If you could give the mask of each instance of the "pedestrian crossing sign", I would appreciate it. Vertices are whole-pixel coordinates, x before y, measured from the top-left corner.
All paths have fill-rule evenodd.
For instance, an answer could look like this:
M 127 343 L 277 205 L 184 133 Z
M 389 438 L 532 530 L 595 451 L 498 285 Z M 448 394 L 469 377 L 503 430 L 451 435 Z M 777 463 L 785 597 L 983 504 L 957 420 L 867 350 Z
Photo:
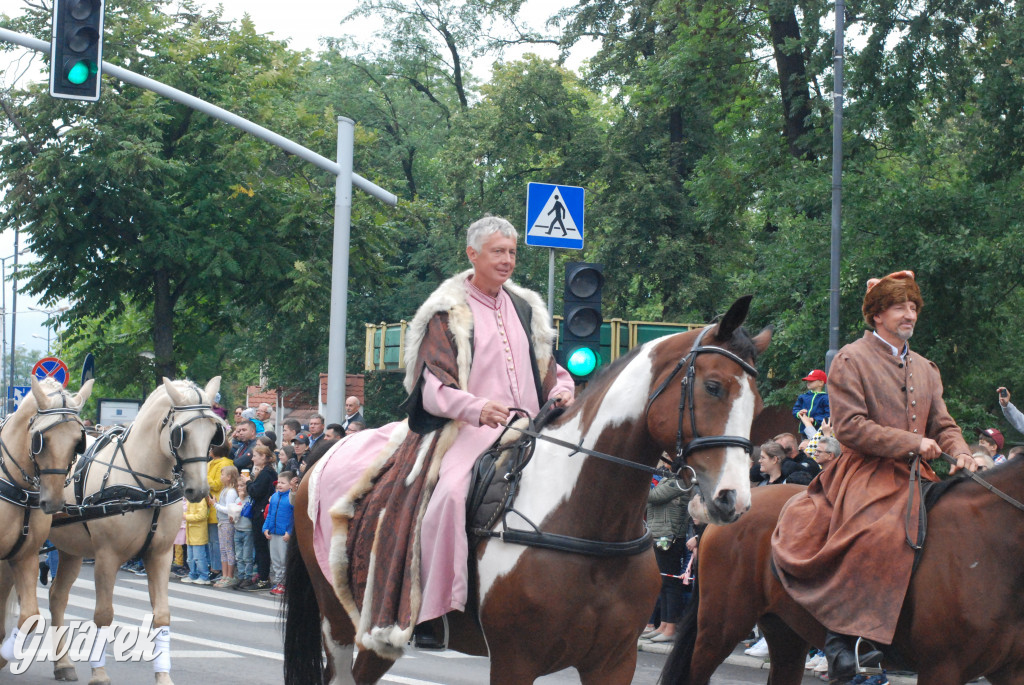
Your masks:
M 571 249 L 582 249 L 584 241 L 584 188 L 579 187 L 530 182 L 528 186 L 527 205 L 527 225 L 525 239 L 526 245 Z

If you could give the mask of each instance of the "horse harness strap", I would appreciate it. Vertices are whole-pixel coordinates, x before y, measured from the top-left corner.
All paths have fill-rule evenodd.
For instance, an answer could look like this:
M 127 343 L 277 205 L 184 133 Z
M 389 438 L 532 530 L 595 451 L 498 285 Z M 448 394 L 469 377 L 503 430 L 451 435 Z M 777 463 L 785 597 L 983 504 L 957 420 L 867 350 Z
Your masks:
M 473 491 L 467 501 L 467 519 L 468 533 L 477 539 L 496 538 L 508 543 L 578 554 L 603 557 L 627 556 L 641 553 L 652 547 L 653 539 L 648 530 L 640 538 L 624 541 L 600 541 L 544 532 L 514 507 L 523 471 L 532 458 L 537 437 L 573 450 L 570 455 L 581 452 L 617 463 L 650 472 L 672 473 L 664 469 L 655 469 L 540 434 L 536 429 L 535 420 L 527 416 L 529 428 L 505 427 L 519 432 L 522 437 L 503 447 L 500 437 L 491 448 L 480 457 L 474 470 Z M 532 530 L 510 529 L 507 516 L 513 513 L 530 525 Z M 541 408 L 538 417 L 544 416 L 552 404 L 550 400 Z M 503 524 L 503 531 L 491 530 L 500 520 Z M 496 495 L 492 492 L 495 487 L 501 488 L 501 493 Z M 503 474 L 499 471 L 503 465 L 505 470 Z M 508 456 L 502 459 L 502 454 L 507 452 Z M 524 414 L 523 410 L 513 409 Z
M 910 493 L 906 519 L 906 536 L 907 544 L 918 553 L 923 548 L 927 529 L 927 513 L 923 497 L 924 486 L 920 476 L 920 455 L 911 463 Z M 1000 490 L 975 472 L 967 471 L 964 475 L 977 483 L 990 492 L 1008 503 L 1024 513 L 1024 504 L 1008 494 Z M 916 545 L 910 538 L 910 513 L 916 492 L 920 498 L 918 539 Z M 940 458 L 951 465 L 956 465 L 956 459 L 948 454 L 942 453 Z

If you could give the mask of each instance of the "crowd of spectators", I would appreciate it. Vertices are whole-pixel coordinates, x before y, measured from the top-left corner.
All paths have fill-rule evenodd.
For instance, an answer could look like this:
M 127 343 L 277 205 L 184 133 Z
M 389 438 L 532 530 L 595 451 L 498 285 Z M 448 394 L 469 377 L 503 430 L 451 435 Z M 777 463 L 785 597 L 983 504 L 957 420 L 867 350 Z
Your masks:
M 183 583 L 244 591 L 268 591 L 276 596 L 284 593 L 284 567 L 287 544 L 294 531 L 293 510 L 294 493 L 307 470 L 340 439 L 366 427 L 358 397 L 346 399 L 346 417 L 343 423 L 326 424 L 323 416 L 317 414 L 309 418 L 305 426 L 292 417 L 281 421 L 280 436 L 275 431 L 270 406 L 264 403 L 254 408 L 235 407 L 229 441 L 223 446 L 211 446 L 208 466 L 209 498 L 197 503 L 184 503 L 184 519 L 177 539 L 172 573 Z M 139 562 L 133 560 L 123 568 L 141 573 Z

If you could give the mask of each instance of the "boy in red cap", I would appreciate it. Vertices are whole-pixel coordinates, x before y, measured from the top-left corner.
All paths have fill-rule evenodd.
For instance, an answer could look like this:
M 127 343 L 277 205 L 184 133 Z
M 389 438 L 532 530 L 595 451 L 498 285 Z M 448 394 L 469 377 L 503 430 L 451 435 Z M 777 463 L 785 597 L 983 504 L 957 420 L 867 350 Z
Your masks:
M 827 379 L 825 372 L 819 369 L 814 369 L 806 376 L 802 380 L 806 382 L 807 391 L 798 396 L 792 410 L 794 417 L 801 422 L 801 432 L 805 432 L 800 412 L 804 412 L 813 423 L 813 429 L 808 437 L 812 437 L 815 430 L 820 429 L 822 421 L 830 418 L 830 410 L 828 394 L 824 389 Z
M 978 429 L 979 440 L 979 444 L 982 448 L 992 459 L 995 465 L 1006 461 L 1007 457 L 1001 453 L 1004 445 L 1004 438 L 1001 432 L 995 428 Z

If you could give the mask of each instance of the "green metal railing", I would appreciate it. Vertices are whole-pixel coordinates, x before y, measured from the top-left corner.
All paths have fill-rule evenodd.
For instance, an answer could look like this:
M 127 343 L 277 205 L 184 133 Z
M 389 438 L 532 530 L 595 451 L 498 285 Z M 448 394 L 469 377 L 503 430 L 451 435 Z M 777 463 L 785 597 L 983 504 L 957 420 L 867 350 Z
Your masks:
M 707 324 L 693 323 L 670 323 L 639 321 L 627 321 L 616 318 L 604 321 L 601 331 L 601 359 L 604 364 L 611 363 L 634 347 L 663 336 L 701 328 Z M 364 359 L 364 371 L 404 371 L 404 347 L 408 321 L 402 320 L 396 323 L 365 324 L 366 329 Z M 555 320 L 561 340 L 562 316 L 556 316 Z

